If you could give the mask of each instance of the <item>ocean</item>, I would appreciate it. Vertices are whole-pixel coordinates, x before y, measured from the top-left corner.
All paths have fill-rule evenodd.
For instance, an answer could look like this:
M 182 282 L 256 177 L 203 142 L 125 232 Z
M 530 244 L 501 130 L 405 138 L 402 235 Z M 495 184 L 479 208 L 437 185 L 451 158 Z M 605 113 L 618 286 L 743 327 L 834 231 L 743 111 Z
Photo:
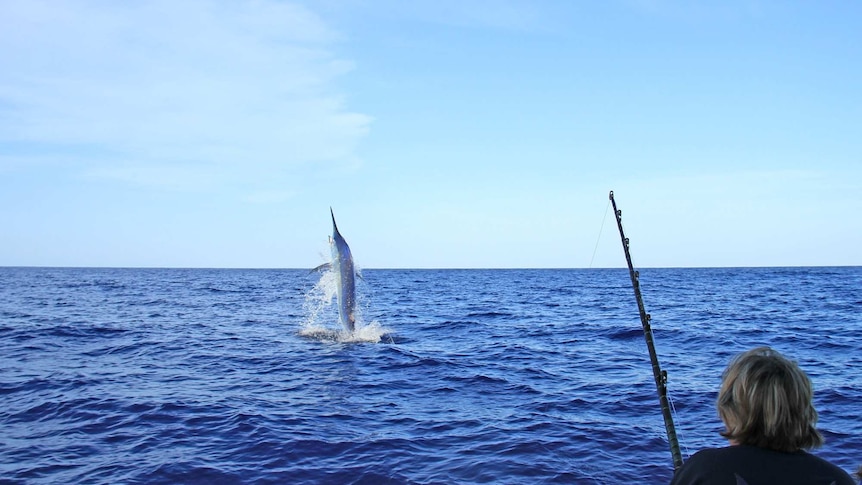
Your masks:
M 364 270 L 358 283 L 359 319 L 356 335 L 344 335 L 337 321 L 332 275 L 296 270 L 13 268 L 0 268 L 0 483 L 201 483 L 380 484 L 667 483 L 672 476 L 672 462 L 635 298 L 626 269 L 446 270 Z M 668 373 L 668 390 L 684 459 L 703 447 L 724 446 L 714 405 L 720 374 L 732 355 L 765 344 L 798 361 L 812 379 L 825 445 L 814 452 L 853 473 L 862 461 L 862 267 L 793 267 L 785 268 L 640 269 L 642 290 L 662 368 Z

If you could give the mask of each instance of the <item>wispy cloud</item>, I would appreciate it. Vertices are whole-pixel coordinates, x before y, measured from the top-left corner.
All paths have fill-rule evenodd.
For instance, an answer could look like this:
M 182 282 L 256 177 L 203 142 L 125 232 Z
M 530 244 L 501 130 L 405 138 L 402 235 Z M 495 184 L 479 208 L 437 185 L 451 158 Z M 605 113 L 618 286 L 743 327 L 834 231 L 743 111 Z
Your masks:
M 0 160 L 13 160 L 18 166 L 29 157 L 62 156 L 58 146 L 76 146 L 75 160 L 93 175 L 143 183 L 179 187 L 200 185 L 202 173 L 216 186 L 242 176 L 246 185 L 259 179 L 264 189 L 272 176 L 298 164 L 323 161 L 353 161 L 355 144 L 368 132 L 371 118 L 348 109 L 334 82 L 354 67 L 334 53 L 340 35 L 304 6 L 276 1 L 224 2 L 197 0 L 193 1 L 115 2 L 66 1 L 3 2 L 0 6 L 0 138 Z

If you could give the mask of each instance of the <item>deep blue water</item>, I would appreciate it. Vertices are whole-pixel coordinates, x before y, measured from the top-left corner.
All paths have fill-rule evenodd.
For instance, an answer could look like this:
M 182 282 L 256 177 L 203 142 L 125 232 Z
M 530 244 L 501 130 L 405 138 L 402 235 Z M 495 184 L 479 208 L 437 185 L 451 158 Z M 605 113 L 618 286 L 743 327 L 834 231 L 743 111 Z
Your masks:
M 357 338 L 340 337 L 327 279 L 301 270 L 97 269 L 0 268 L 0 481 L 30 483 L 662 483 L 670 480 L 672 465 L 646 347 L 627 270 L 365 270 L 360 284 L 361 328 Z M 713 404 L 722 370 L 733 353 L 769 344 L 799 362 L 812 378 L 826 445 L 815 452 L 852 472 L 862 461 L 862 267 L 832 268 L 641 269 L 642 289 L 662 366 L 666 370 L 684 457 L 702 447 L 724 445 Z

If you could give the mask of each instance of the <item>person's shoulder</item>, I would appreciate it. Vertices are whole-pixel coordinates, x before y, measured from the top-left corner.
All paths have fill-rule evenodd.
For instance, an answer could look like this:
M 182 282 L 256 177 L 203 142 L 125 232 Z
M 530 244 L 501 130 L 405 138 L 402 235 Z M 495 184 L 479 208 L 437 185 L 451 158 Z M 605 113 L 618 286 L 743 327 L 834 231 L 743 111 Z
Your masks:
M 705 448 L 691 456 L 675 474 L 671 483 L 678 484 L 740 483 L 741 477 L 755 480 L 751 483 L 758 483 L 768 480 L 764 483 L 832 483 L 836 485 L 856 485 L 847 472 L 835 465 L 815 455 L 802 451 L 795 453 L 786 453 L 745 445 L 738 445 L 719 448 Z
M 825 472 L 825 474 L 830 475 L 836 478 L 835 484 L 839 485 L 846 484 L 856 485 L 857 482 L 852 478 L 848 472 L 831 462 L 814 454 L 807 452 L 801 452 L 806 455 L 811 467 L 816 467 Z
M 750 454 L 751 452 L 748 447 L 736 446 L 726 446 L 728 447 L 710 448 L 705 448 L 700 450 L 690 457 L 688 461 L 714 463 L 726 459 L 731 459 L 737 456 Z
M 683 484 L 737 483 L 737 473 L 744 473 L 753 468 L 759 468 L 764 459 L 760 454 L 761 450 L 754 447 L 742 445 L 714 448 L 704 448 L 689 457 L 675 475 L 672 483 Z
M 728 452 L 726 448 L 704 448 L 689 457 L 682 466 L 674 475 L 671 484 L 676 485 L 699 483 L 697 484 L 719 483 L 726 478 L 728 458 L 727 457 Z

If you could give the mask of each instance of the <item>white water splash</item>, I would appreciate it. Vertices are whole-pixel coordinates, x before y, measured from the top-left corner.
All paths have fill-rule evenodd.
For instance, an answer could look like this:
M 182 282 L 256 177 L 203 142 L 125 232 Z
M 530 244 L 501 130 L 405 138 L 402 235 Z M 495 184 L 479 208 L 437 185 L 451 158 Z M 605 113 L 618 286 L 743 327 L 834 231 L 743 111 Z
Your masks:
M 363 314 L 366 303 L 364 285 L 358 284 L 356 290 L 357 303 L 355 313 L 356 320 L 353 333 L 342 328 L 335 302 L 337 290 L 337 280 L 335 272 L 331 270 L 323 270 L 320 279 L 306 295 L 303 307 L 306 316 L 299 334 L 316 340 L 343 343 L 355 343 L 362 342 L 377 343 L 382 341 L 386 335 L 391 334 L 391 330 L 381 325 L 378 321 L 374 320 L 366 324 Z

